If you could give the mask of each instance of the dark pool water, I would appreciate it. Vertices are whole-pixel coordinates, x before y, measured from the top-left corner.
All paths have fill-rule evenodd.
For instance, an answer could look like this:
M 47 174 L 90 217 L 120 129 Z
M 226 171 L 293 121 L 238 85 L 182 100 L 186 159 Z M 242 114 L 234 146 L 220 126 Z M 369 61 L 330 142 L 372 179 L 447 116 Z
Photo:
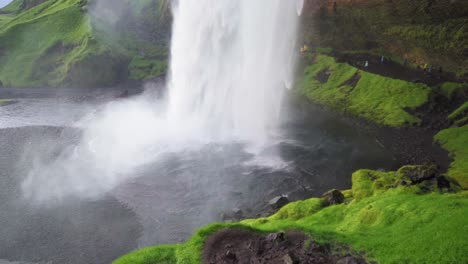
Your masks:
M 351 172 L 359 168 L 384 169 L 395 168 L 399 163 L 372 138 L 341 121 L 333 115 L 304 106 L 287 107 L 285 120 L 274 144 L 256 155 L 249 153 L 241 143 L 219 144 L 208 144 L 196 150 L 189 150 L 177 153 L 168 153 L 162 157 L 133 171 L 126 181 L 97 199 L 70 198 L 55 202 L 47 206 L 38 206 L 23 198 L 20 187 L 32 161 L 24 150 L 36 145 L 51 146 L 50 151 L 44 151 L 43 158 L 52 159 L 62 149 L 77 143 L 81 136 L 79 128 L 67 128 L 86 114 L 99 108 L 106 102 L 113 99 L 119 91 L 98 91 L 64 92 L 60 94 L 44 89 L 31 97 L 29 92 L 0 91 L 0 98 L 15 98 L 18 103 L 0 108 L 0 263 L 108 263 L 120 255 L 137 248 L 156 244 L 180 242 L 188 238 L 198 227 L 221 219 L 222 214 L 239 207 L 245 216 L 256 216 L 268 210 L 267 200 L 279 195 L 288 195 L 291 201 L 319 195 L 332 188 L 344 189 L 351 187 Z

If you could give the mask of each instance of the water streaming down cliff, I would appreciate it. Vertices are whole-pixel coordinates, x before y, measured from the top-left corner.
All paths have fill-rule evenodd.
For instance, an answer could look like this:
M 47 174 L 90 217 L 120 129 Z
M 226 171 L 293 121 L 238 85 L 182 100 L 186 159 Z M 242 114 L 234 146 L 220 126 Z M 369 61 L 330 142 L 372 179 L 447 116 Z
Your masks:
M 168 83 L 169 94 L 166 103 L 156 102 L 152 97 L 144 95 L 136 98 L 109 103 L 77 124 L 83 130 L 78 143 L 63 150 L 58 150 L 48 145 L 29 149 L 25 152 L 28 157 L 25 167 L 32 167 L 21 185 L 25 196 L 36 201 L 62 200 L 66 196 L 95 197 L 107 192 L 134 175 L 137 168 L 155 161 L 167 153 L 173 153 L 202 148 L 206 143 L 240 142 L 250 147 L 266 146 L 270 133 L 277 126 L 283 92 L 292 85 L 295 56 L 295 37 L 298 17 L 296 1 L 272 0 L 185 0 L 175 2 L 173 7 L 174 13 L 173 35 L 171 51 L 170 77 Z M 48 152 L 53 153 L 53 157 L 44 157 Z
M 174 6 L 174 21 L 171 54 L 171 72 L 169 86 L 170 95 L 168 118 L 183 129 L 188 125 L 190 129 L 198 130 L 203 136 L 213 140 L 236 139 L 261 144 L 267 140 L 269 132 L 277 124 L 283 92 L 292 85 L 295 57 L 294 50 L 298 17 L 296 10 L 297 1 L 271 0 L 241 0 L 237 1 L 225 0 L 189 0 L 177 2 Z

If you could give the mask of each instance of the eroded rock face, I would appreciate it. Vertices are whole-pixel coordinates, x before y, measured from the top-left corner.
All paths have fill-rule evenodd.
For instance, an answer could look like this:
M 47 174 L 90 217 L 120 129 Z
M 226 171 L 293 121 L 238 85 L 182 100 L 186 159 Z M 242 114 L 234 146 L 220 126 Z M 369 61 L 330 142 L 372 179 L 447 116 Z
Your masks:
M 279 209 L 289 203 L 289 199 L 285 196 L 278 196 L 270 200 L 268 204 L 273 208 L 271 209 Z
M 208 238 L 205 244 L 203 255 L 203 263 L 210 264 L 237 263 L 241 264 L 246 263 L 291 264 L 307 263 L 322 264 L 333 264 L 337 263 L 344 264 L 364 264 L 368 262 L 363 258 L 346 253 L 346 247 L 339 251 L 335 252 L 327 245 L 320 245 L 303 233 L 294 231 L 274 233 L 263 235 L 239 229 L 226 229 L 215 234 Z

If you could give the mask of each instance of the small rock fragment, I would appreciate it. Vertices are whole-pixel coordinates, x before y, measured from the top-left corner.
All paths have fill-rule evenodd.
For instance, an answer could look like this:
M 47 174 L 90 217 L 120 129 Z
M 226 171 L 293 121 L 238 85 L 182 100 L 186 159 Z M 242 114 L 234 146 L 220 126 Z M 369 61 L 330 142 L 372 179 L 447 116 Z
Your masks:
M 283 196 L 278 196 L 270 200 L 268 204 L 274 209 L 279 209 L 289 203 L 289 199 L 285 196 L 281 195 Z

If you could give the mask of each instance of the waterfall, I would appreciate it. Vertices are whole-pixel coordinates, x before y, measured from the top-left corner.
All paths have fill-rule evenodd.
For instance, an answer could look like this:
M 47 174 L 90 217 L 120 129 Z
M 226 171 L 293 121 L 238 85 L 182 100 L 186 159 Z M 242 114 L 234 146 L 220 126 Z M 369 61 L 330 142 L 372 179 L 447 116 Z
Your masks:
M 169 89 L 168 119 L 184 128 L 187 125 L 212 140 L 234 139 L 263 144 L 268 137 L 269 131 L 277 125 L 282 96 L 286 88 L 291 86 L 294 67 L 294 53 L 296 30 L 298 22 L 297 7 L 303 1 L 274 0 L 181 0 L 175 2 L 173 6 L 174 21 L 171 51 L 170 77 L 168 85 Z
M 59 201 L 69 196 L 96 197 L 105 193 L 134 175 L 135 169 L 153 162 L 168 153 L 175 153 L 202 148 L 208 143 L 240 142 L 254 152 L 268 146 L 269 135 L 277 126 L 283 92 L 292 85 L 296 49 L 295 38 L 300 2 L 285 0 L 180 0 L 173 3 L 174 20 L 167 102 L 155 101 L 153 97 L 144 94 L 139 97 L 111 102 L 98 111 L 91 113 L 76 125 L 83 129 L 80 141 L 49 158 L 41 153 L 56 153 L 51 146 L 33 148 L 28 152 L 36 154 L 25 166 L 31 167 L 22 183 L 24 197 L 36 202 Z

